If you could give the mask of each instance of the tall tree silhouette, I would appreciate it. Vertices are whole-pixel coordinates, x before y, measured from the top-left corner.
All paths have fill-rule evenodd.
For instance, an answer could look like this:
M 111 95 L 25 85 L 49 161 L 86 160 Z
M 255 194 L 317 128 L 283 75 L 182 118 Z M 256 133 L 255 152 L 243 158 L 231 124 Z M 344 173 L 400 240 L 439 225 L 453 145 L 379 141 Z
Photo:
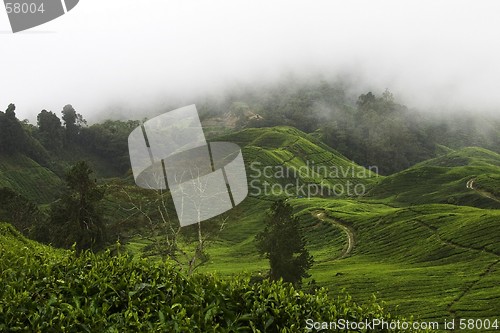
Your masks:
M 256 236 L 258 250 L 268 258 L 270 263 L 270 270 L 269 275 L 272 280 L 276 280 L 281 278 L 285 281 L 297 285 L 301 284 L 302 278 L 311 276 L 307 272 L 313 264 L 313 258 L 305 247 L 306 243 L 305 239 L 302 235 L 299 226 L 299 221 L 297 217 L 293 215 L 292 208 L 289 204 L 281 200 L 273 204 L 264 230 Z

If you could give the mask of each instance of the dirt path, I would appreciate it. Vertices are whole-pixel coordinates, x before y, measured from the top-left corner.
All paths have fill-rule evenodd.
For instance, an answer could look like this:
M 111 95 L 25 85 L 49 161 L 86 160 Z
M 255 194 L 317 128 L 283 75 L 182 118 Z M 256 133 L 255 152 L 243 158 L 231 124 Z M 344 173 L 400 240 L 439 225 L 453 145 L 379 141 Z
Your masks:
M 470 179 L 466 184 L 466 188 L 469 189 L 471 189 L 475 191 L 482 196 L 500 203 L 500 198 L 499 200 L 496 196 L 489 192 L 479 189 L 476 187 L 474 187 L 475 179 Z
M 312 212 L 313 216 L 322 221 L 330 223 L 338 227 L 343 230 L 347 237 L 347 243 L 344 247 L 340 255 L 336 258 L 334 260 L 342 259 L 350 255 L 355 245 L 355 235 L 354 230 L 350 227 L 339 221 L 334 219 L 327 216 L 324 211 L 316 211 Z

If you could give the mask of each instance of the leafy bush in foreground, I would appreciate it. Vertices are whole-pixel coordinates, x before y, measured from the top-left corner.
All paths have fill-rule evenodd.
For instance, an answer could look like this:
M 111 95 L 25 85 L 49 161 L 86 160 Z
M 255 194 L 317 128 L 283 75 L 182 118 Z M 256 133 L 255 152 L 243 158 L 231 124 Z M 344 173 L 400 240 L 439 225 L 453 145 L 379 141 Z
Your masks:
M 211 332 L 301 332 L 305 330 L 305 320 L 309 318 L 329 321 L 341 318 L 356 320 L 374 317 L 392 319 L 389 315 L 383 313 L 382 307 L 374 302 L 364 306 L 358 306 L 347 296 L 330 299 L 323 288 L 313 295 L 300 291 L 285 283 L 264 281 L 258 284 L 251 284 L 249 278 L 222 279 L 212 275 L 185 276 L 167 264 L 132 259 L 125 255 L 96 254 L 85 252 L 78 255 L 73 251 L 56 250 L 27 240 L 18 234 L 10 225 L 0 224 L 0 331 L 5 332 Z

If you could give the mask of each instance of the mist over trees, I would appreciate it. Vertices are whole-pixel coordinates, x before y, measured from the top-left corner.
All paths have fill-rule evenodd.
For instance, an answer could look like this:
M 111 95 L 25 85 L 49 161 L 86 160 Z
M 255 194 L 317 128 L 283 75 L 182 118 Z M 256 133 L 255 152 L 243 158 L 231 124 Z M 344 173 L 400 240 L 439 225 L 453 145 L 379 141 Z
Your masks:
M 286 125 L 295 127 L 318 138 L 350 159 L 363 166 L 377 166 L 380 172 L 386 175 L 403 170 L 423 160 L 437 156 L 447 147 L 453 149 L 477 145 L 500 153 L 500 117 L 469 113 L 434 113 L 411 109 L 397 101 L 397 97 L 388 90 L 378 93 L 373 91 L 357 94 L 351 84 L 339 80 L 335 81 L 317 80 L 302 81 L 289 78 L 276 83 L 259 86 L 236 86 L 219 97 L 207 96 L 196 101 L 205 130 L 211 137 L 216 137 L 218 132 L 210 132 L 213 124 L 233 130 L 255 127 L 266 127 Z M 37 117 L 37 127 L 17 119 L 14 104 L 10 104 L 5 112 L 0 112 L 0 152 L 10 154 L 20 151 L 43 165 L 49 165 L 49 160 L 56 159 L 62 154 L 82 152 L 94 154 L 107 161 L 113 174 L 117 176 L 126 173 L 130 169 L 127 144 L 128 134 L 141 123 L 136 120 L 108 120 L 88 126 L 84 117 L 70 104 L 65 105 L 60 113 L 61 117 L 52 111 L 42 110 Z
M 396 97 L 387 89 L 379 94 L 371 91 L 357 95 L 347 83 L 340 81 L 329 82 L 324 80 L 308 82 L 297 82 L 293 80 L 285 80 L 277 84 L 263 87 L 236 87 L 222 98 L 201 100 L 197 105 L 204 118 L 229 116 L 237 117 L 236 128 L 265 127 L 284 125 L 292 126 L 318 137 L 327 144 L 355 162 L 366 167 L 377 166 L 380 172 L 385 175 L 400 171 L 426 159 L 439 155 L 442 151 L 443 146 L 455 149 L 470 146 L 478 146 L 500 152 L 500 117 L 480 113 L 450 112 L 439 113 L 412 109 L 398 102 Z

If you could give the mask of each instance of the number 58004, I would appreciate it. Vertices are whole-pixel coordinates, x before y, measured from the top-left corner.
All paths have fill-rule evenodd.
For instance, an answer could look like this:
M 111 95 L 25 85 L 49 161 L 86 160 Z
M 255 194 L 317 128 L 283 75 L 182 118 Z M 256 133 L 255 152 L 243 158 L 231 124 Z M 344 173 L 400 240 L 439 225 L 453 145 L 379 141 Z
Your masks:
M 22 3 L 16 2 L 14 3 L 6 3 L 5 6 L 8 14 L 14 13 L 15 14 L 27 14 L 44 13 L 44 6 L 43 2 L 39 5 L 35 3 Z

